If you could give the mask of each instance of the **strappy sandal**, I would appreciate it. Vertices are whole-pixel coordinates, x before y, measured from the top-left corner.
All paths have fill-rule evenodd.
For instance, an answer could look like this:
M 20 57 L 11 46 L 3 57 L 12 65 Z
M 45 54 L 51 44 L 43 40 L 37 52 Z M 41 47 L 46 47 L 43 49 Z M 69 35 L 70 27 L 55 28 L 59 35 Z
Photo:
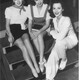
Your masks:
M 39 62 L 39 64 L 41 72 L 45 71 L 44 70 L 44 65 L 46 62 L 45 57 L 42 62 Z

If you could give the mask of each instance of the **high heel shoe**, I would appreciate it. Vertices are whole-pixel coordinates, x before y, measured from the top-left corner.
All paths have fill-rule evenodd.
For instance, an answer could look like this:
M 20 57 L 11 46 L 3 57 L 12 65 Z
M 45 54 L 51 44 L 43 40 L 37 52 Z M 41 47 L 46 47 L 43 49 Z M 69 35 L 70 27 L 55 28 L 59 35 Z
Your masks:
M 40 69 L 37 67 L 35 67 L 35 68 L 38 74 L 39 72 L 40 74 Z
M 44 70 L 44 65 L 46 62 L 45 57 L 42 62 L 39 62 L 39 64 L 41 72 L 45 71 Z
M 32 72 L 33 76 L 37 78 L 38 76 L 38 75 L 35 69 L 33 69 Z

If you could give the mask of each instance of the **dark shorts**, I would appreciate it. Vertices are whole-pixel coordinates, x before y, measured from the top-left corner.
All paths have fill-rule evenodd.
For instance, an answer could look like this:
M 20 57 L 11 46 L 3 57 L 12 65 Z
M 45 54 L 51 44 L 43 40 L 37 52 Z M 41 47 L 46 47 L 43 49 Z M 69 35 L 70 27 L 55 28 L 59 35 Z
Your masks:
M 36 29 L 39 30 L 44 26 L 40 25 L 34 24 L 36 25 L 33 25 L 32 29 Z
M 28 34 L 28 29 L 24 30 L 21 29 L 21 25 L 19 24 L 11 24 L 10 27 L 11 32 L 14 38 L 14 41 L 21 37 L 22 37 L 23 34 L 26 33 Z

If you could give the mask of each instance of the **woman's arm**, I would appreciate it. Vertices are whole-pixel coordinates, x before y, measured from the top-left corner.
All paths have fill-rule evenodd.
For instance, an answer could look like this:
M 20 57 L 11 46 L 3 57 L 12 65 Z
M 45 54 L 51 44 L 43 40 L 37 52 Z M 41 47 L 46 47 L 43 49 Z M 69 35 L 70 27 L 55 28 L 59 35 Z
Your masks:
M 28 24 L 28 30 L 31 37 L 33 40 L 35 37 L 34 33 L 33 35 L 32 26 L 32 21 L 33 20 L 29 19 Z
M 7 19 L 6 17 L 6 30 L 8 37 L 9 42 L 12 43 L 14 39 L 10 30 L 10 19 Z
M 42 28 L 38 31 L 35 32 L 35 38 L 40 34 L 44 32 L 49 26 L 50 20 L 47 20 L 45 25 L 42 27 L 44 28 Z
M 12 36 L 12 35 L 10 31 L 10 24 L 11 16 L 11 12 L 12 12 L 10 8 L 9 7 L 5 9 L 5 13 L 6 25 L 5 24 L 6 28 L 6 29 L 8 36 Z
M 63 26 L 62 30 L 58 33 L 59 32 L 56 33 L 55 31 L 51 31 L 50 33 L 53 37 L 54 38 L 58 40 L 62 40 L 67 34 L 70 26 L 71 26 L 71 22 L 69 17 L 67 17 L 65 21 L 64 19 L 62 26 Z
M 10 29 L 10 19 L 6 19 L 6 30 L 9 37 L 13 36 L 12 35 Z
M 44 27 L 43 25 L 43 29 L 42 27 L 39 32 L 42 33 L 43 32 L 49 27 L 51 18 L 49 12 L 47 10 L 46 17 L 46 21 Z
M 46 20 L 46 24 L 43 26 L 44 27 L 40 29 L 39 33 L 41 33 L 45 31 L 49 26 L 50 22 L 50 18 L 49 20 Z
M 28 22 L 28 28 L 30 34 L 32 31 L 32 20 L 30 18 Z

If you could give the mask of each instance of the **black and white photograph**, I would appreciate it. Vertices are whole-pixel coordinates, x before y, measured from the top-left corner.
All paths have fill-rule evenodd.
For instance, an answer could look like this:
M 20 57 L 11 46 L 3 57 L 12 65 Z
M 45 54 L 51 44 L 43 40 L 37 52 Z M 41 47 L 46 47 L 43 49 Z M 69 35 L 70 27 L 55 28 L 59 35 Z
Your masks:
M 1 0 L 0 3 L 0 80 L 79 80 L 79 0 Z

